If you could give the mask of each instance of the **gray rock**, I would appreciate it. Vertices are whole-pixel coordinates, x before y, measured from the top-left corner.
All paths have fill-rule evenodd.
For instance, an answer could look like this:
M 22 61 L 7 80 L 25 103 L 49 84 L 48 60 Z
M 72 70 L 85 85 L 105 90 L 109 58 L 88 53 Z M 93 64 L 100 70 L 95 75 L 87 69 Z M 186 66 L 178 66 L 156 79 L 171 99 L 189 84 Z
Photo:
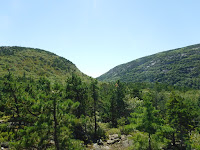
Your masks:
M 101 150 L 100 146 L 96 143 L 94 143 L 93 146 L 93 150 Z
M 111 140 L 115 139 L 119 137 L 118 134 L 112 134 L 114 135 L 109 135 L 109 139 Z
M 113 140 L 116 142 L 119 142 L 120 140 L 121 139 L 117 138 Z
M 0 124 L 6 122 L 4 120 L 0 120 Z
M 121 135 L 121 140 L 123 141 L 127 139 L 126 136 L 127 135 Z
M 107 140 L 107 144 L 114 144 L 116 142 L 113 140 Z
M 127 140 L 123 141 L 122 142 L 123 147 L 129 147 L 130 145 L 129 146 L 129 141 Z
M 110 149 L 109 146 L 105 146 L 101 149 L 105 150 L 109 150 Z
M 100 139 L 97 141 L 98 145 L 103 145 L 103 141 Z
M 3 142 L 5 143 L 1 143 L 1 147 L 5 148 L 9 148 L 9 146 L 8 142 Z
M 133 145 L 133 140 L 129 140 L 129 144 L 130 146 Z
M 101 146 L 96 143 L 94 143 L 93 146 L 92 150 L 109 150 L 111 148 L 108 146 Z
M 114 139 L 110 140 L 112 139 L 108 140 L 107 139 L 107 144 L 113 144 L 117 142 L 120 142 L 120 139 L 118 138 Z

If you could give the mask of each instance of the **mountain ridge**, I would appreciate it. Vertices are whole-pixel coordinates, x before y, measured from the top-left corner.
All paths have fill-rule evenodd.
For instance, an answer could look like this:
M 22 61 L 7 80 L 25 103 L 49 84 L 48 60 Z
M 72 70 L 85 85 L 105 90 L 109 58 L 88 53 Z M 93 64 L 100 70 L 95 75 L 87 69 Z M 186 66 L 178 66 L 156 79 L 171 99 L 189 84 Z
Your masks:
M 196 45 L 191 45 L 186 47 L 180 48 L 178 48 L 171 50 L 161 52 L 144 57 L 119 65 L 111 69 L 107 72 L 99 77 L 97 79 L 101 81 L 113 81 L 120 80 L 126 82 L 162 82 L 172 84 L 174 85 L 191 84 L 195 81 L 193 80 L 199 80 L 200 76 L 200 69 L 198 65 L 199 63 L 200 65 L 200 44 L 194 44 Z
M 77 68 L 75 64 L 68 60 L 51 52 L 44 50 L 36 48 L 23 47 L 15 46 L 1 46 L 0 49 L 0 74 L 3 75 L 7 74 L 8 70 L 13 74 L 22 76 L 24 74 L 30 77 L 37 78 L 41 77 L 39 76 L 44 76 L 48 78 L 53 81 L 57 81 L 64 82 L 73 73 L 78 75 L 84 79 L 87 80 L 88 76 L 83 73 Z

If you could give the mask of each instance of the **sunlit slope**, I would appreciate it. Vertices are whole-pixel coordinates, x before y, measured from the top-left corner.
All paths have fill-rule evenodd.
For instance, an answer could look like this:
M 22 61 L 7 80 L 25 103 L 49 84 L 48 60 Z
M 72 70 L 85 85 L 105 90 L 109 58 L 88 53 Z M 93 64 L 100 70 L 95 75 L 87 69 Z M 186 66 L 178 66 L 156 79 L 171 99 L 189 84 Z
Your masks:
M 200 82 L 200 44 L 196 44 L 198 45 L 194 45 L 177 49 L 167 51 L 159 53 L 132 61 L 118 66 L 112 69 L 106 73 L 97 78 L 99 79 L 97 80 L 104 81 L 114 81 L 120 79 L 121 81 L 130 82 L 157 82 L 168 83 L 174 85 L 198 86 L 199 86 Z
M 39 78 L 40 76 L 44 76 L 53 81 L 57 80 L 58 81 L 65 82 L 68 77 L 73 73 L 87 80 L 88 77 L 81 72 L 72 62 L 62 57 L 56 55 L 50 52 L 38 49 L 29 48 L 23 47 L 18 47 L 14 46 L 16 47 L 0 47 L 0 75 L 2 76 L 8 73 L 8 68 L 13 75 L 18 75 L 22 76 L 25 75 L 29 77 L 35 78 Z

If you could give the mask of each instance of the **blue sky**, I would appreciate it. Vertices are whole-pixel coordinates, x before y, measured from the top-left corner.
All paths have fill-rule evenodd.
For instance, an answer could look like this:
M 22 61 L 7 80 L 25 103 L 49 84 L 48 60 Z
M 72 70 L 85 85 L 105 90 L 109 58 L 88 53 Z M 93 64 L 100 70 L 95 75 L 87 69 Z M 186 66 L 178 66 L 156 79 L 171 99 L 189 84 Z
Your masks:
M 89 76 L 96 77 L 106 72 L 110 69 L 120 64 L 128 62 L 138 58 L 153 54 L 158 52 L 190 45 L 200 43 L 200 0 L 56 0 L 1 0 L 0 5 L 0 46 L 21 46 L 38 48 L 50 51 L 71 61 L 83 72 Z

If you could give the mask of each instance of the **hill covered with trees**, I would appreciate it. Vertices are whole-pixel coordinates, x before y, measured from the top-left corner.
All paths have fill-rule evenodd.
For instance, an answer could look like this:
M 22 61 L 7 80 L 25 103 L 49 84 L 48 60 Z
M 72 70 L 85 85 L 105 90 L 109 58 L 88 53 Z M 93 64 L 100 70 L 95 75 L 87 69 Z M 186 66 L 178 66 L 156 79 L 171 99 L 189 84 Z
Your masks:
M 177 49 L 172 50 L 159 53 L 132 61 L 118 66 L 112 69 L 106 73 L 97 78 L 98 80 L 103 81 L 113 81 L 120 80 L 124 82 L 156 82 L 167 83 L 172 85 L 196 87 L 196 88 L 200 88 L 200 65 L 199 67 L 200 61 L 200 44 L 196 44 L 198 45 L 194 45 Z
M 99 82 L 95 79 L 89 78 L 81 73 L 72 62 L 45 51 L 36 49 L 17 47 L 1 47 L 0 56 L 1 67 L 0 88 L 0 145 L 1 149 L 12 149 L 17 150 L 22 149 L 41 150 L 45 149 L 50 150 L 60 150 L 109 149 L 113 150 L 117 149 L 126 150 L 130 149 L 139 150 L 148 150 L 174 149 L 172 150 L 200 149 L 200 90 L 186 87 L 160 83 L 142 82 L 137 83 L 117 81 L 113 82 Z M 173 56 L 165 54 L 166 59 Z M 197 45 L 193 50 L 198 50 Z M 116 144 L 121 144 L 118 148 Z M 190 52 L 185 55 L 189 56 Z M 196 58 L 193 54 L 190 55 Z
M 0 47 L 0 72 L 1 76 L 7 74 L 8 70 L 8 69 L 15 75 L 21 76 L 24 75 L 37 79 L 41 76 L 45 76 L 46 77 L 52 81 L 56 81 L 65 82 L 65 81 L 72 73 L 76 74 L 81 77 L 87 79 L 88 77 L 82 73 L 81 72 L 72 62 L 62 57 L 56 55 L 50 52 L 44 50 L 31 48 L 21 47 L 13 46 L 15 47 Z

